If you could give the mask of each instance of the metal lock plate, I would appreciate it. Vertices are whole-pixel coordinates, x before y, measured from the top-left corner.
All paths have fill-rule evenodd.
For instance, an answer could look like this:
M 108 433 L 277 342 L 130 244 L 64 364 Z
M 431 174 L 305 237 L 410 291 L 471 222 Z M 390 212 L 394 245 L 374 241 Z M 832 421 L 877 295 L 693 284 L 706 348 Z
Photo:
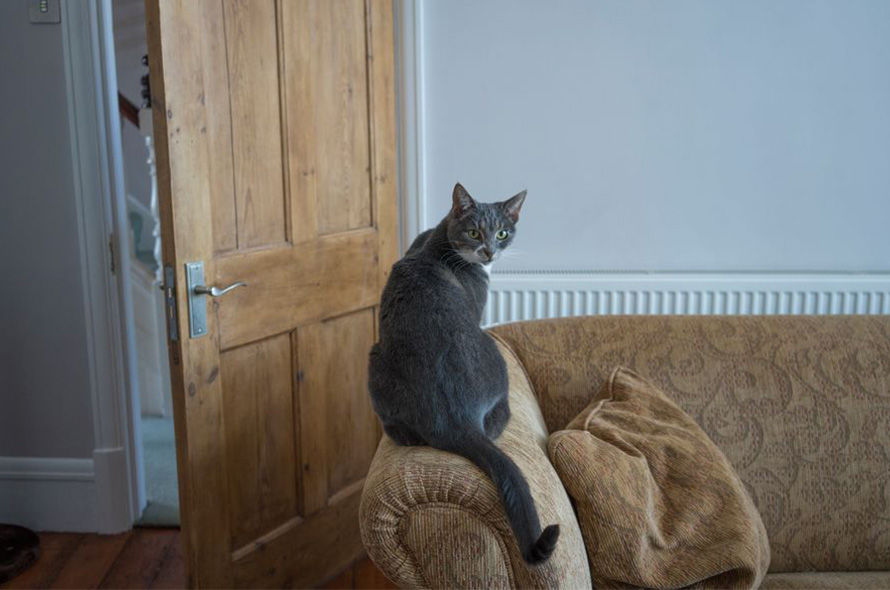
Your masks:
M 185 265 L 186 271 L 190 333 L 190 338 L 197 338 L 207 335 L 207 321 L 206 294 L 195 293 L 195 287 L 205 285 L 204 270 L 204 266 L 203 262 L 192 262 Z
M 179 340 L 178 329 L 178 325 L 175 283 L 175 274 L 172 266 L 166 265 L 164 268 L 164 283 L 162 286 L 165 301 L 169 341 L 174 342 Z

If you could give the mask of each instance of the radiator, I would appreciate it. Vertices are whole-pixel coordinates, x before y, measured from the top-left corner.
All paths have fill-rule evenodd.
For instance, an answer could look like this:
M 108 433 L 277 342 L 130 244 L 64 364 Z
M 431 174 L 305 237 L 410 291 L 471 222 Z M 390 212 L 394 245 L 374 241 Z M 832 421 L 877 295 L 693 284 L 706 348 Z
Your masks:
M 491 278 L 489 297 L 483 320 L 485 326 L 517 321 L 585 315 L 724 315 L 806 314 L 811 315 L 864 314 L 890 314 L 890 273 L 834 274 L 774 274 L 614 273 L 572 273 L 550 272 L 500 273 L 495 271 Z

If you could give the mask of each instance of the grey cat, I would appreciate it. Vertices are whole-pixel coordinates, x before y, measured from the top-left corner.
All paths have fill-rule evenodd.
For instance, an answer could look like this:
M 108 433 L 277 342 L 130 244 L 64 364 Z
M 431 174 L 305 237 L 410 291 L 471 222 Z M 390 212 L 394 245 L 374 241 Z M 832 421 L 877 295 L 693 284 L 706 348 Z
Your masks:
M 459 183 L 453 190 L 453 207 L 447 216 L 434 228 L 419 234 L 403 258 L 394 265 L 380 302 L 380 341 L 371 348 L 369 368 L 369 388 L 373 404 L 388 436 L 400 445 L 426 445 L 466 457 L 484 471 L 496 485 L 525 560 L 533 564 L 545 561 L 553 552 L 560 532 L 557 524 L 542 530 L 527 482 L 514 462 L 492 442 L 503 432 L 510 416 L 507 367 L 493 339 L 479 328 L 487 297 L 489 265 L 512 243 L 526 191 L 499 203 L 477 203 Z

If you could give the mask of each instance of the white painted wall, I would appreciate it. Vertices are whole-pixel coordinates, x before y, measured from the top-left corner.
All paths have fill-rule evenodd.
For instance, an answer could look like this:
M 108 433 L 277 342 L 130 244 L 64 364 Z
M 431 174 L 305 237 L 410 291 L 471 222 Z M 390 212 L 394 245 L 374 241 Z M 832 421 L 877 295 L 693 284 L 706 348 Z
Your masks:
M 87 343 L 87 323 L 75 197 L 75 191 L 61 25 L 29 25 L 26 0 L 0 1 L 0 67 L 4 81 L 0 99 L 0 263 L 4 276 L 0 297 L 0 457 L 92 458 L 94 443 Z
M 0 96 L 0 266 L 5 274 L 0 296 L 0 522 L 19 524 L 38 530 L 116 532 L 129 528 L 143 504 L 136 467 L 139 462 L 131 389 L 124 364 L 133 365 L 131 340 L 123 333 L 121 317 L 132 315 L 130 303 L 117 278 L 128 271 L 128 254 L 124 208 L 113 203 L 123 201 L 119 136 L 109 130 L 117 129 L 110 0 L 67 0 L 61 3 L 62 24 L 33 25 L 28 22 L 28 1 L 16 0 L 0 3 L 0 69 L 5 83 Z M 117 276 L 110 271 L 110 244 L 114 244 Z
M 476 197 L 486 201 L 505 198 L 524 188 L 530 189 L 515 248 L 523 255 L 501 263 L 500 270 L 673 271 L 736 273 L 890 271 L 890 3 L 885 0 L 675 0 L 667 3 L 636 0 L 424 0 L 403 25 L 422 42 L 406 49 L 419 66 L 408 71 L 418 85 L 402 92 L 402 101 L 418 107 L 421 117 L 407 120 L 409 139 L 416 140 L 419 184 L 404 187 L 410 201 L 420 192 L 422 202 L 407 204 L 427 211 L 416 225 L 433 225 L 447 211 L 452 184 L 460 179 Z M 804 283 L 801 289 L 844 288 L 817 283 Z M 638 287 L 644 291 L 656 281 L 643 274 Z

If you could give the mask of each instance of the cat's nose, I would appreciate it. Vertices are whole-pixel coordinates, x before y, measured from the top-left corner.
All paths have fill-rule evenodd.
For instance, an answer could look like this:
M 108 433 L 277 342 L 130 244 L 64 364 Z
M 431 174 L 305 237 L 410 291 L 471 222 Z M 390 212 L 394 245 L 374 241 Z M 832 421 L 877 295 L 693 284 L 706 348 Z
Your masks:
M 482 250 L 483 258 L 487 260 L 491 260 L 492 258 L 492 252 L 487 247 L 483 247 Z

